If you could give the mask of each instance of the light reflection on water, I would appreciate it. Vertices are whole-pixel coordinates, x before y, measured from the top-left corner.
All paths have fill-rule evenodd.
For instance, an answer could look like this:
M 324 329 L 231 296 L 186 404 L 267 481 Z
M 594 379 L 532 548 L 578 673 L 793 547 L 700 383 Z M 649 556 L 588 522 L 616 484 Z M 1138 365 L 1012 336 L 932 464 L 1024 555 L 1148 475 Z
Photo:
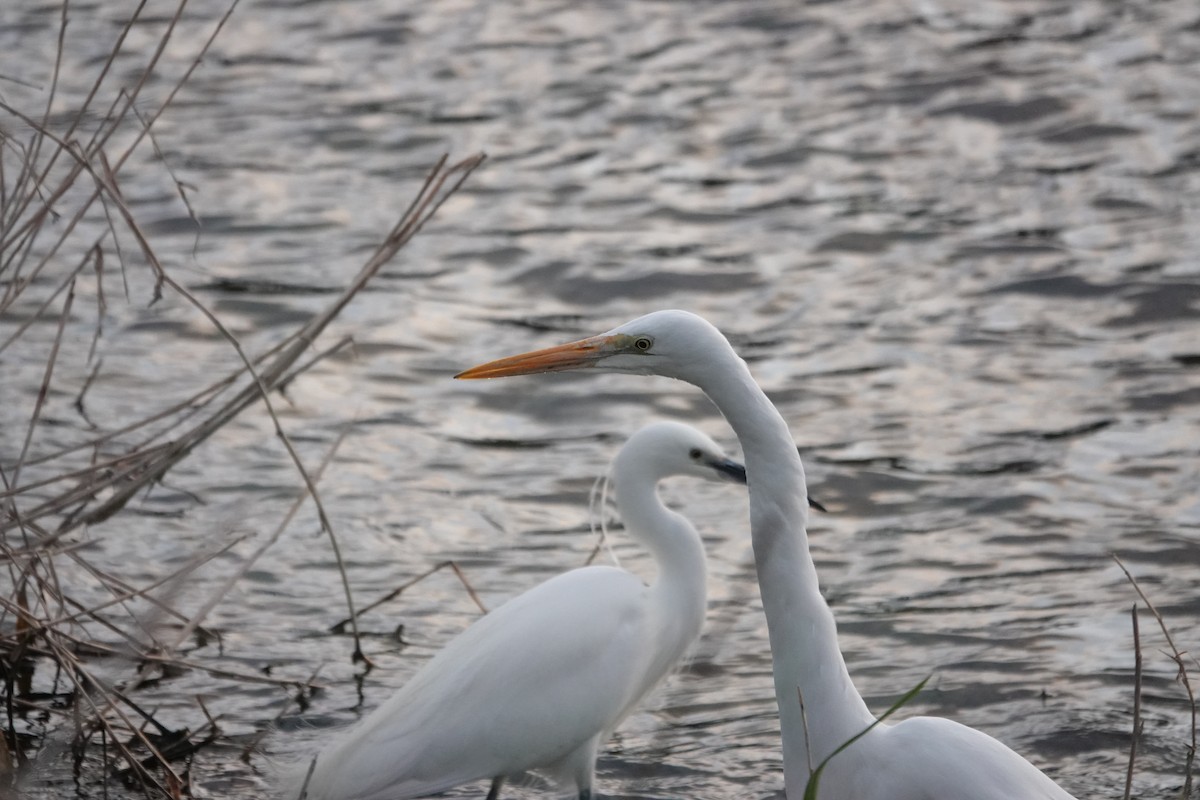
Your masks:
M 1131 701 L 1130 588 L 1107 554 L 1120 552 L 1188 647 L 1200 634 L 1194 588 L 1200 523 L 1196 223 L 1200 46 L 1192 3 L 895 4 L 866 1 L 815 5 L 440 3 L 395 10 L 374 1 L 245 6 L 156 134 L 168 161 L 197 191 L 199 235 L 156 164 L 131 172 L 124 188 L 160 255 L 256 351 L 329 302 L 311 289 L 342 286 L 409 199 L 420 176 L 441 152 L 488 151 L 488 164 L 326 335 L 354 334 L 358 353 L 330 360 L 291 387 L 280 417 L 314 463 L 348 422 L 354 427 L 321 488 L 340 536 L 358 599 L 372 599 L 444 559 L 455 558 L 490 605 L 584 560 L 591 549 L 586 492 L 626 434 L 658 415 L 691 420 L 728 445 L 733 439 L 714 409 L 691 388 L 660 379 L 558 376 L 465 387 L 448 379 L 467 364 L 601 330 L 660 306 L 690 307 L 727 329 L 802 444 L 815 494 L 832 508 L 812 529 L 813 550 L 857 685 L 877 711 L 932 671 L 931 688 L 911 710 L 943 714 L 991 732 L 1043 766 L 1078 796 L 1114 796 L 1122 776 Z M 707 536 L 713 575 L 709 626 L 693 660 L 623 730 L 600 764 L 602 792 L 629 797 L 769 797 L 782 786 L 766 641 L 749 552 L 744 498 L 734 488 L 671 491 Z M 226 638 L 190 657 L 305 677 L 319 666 L 328 690 L 269 747 L 297 753 L 360 712 L 347 640 L 323 634 L 344 608 L 333 560 L 308 511 L 209 620 Z M 125 516 L 90 532 L 113 566 L 137 584 L 232 534 L 266 534 L 280 519 L 298 482 L 262 414 L 247 413 L 183 464 L 141 506 L 182 516 Z M 235 356 L 176 298 L 149 307 L 145 277 L 132 278 L 133 301 L 111 297 L 89 409 L 105 425 L 136 418 L 237 364 Z M 372 708 L 477 612 L 456 580 L 443 571 L 363 622 L 379 667 L 362 685 L 362 708 Z M 1140 787 L 1151 797 L 1178 783 L 1187 718 L 1170 663 L 1148 649 L 1147 739 Z M 249 734 L 277 715 L 287 699 L 267 689 L 222 686 L 193 673 L 147 693 L 167 714 L 180 697 L 203 693 L 230 733 Z M 89 370 L 80 346 L 65 355 L 40 448 L 83 435 L 70 403 Z M 41 325 L 3 365 L 11 386 L 36 387 L 54 326 Z M 193 771 L 220 796 L 258 796 L 246 767 L 210 752 Z M 2 51 L 29 59 L 54 31 L 50 16 L 15 8 Z M 236 561 L 219 557 L 178 600 L 197 605 Z M 29 409 L 7 401 L 0 413 L 6 462 Z M 78 8 L 71 29 L 99 42 L 110 11 Z M 203 2 L 184 31 L 206 31 L 221 5 Z M 83 75 L 92 45 L 69 51 L 67 75 Z M 231 292 L 237 282 L 273 281 L 291 290 Z M 94 304 L 80 303 L 79 339 L 90 338 Z M 409 648 L 389 637 L 400 623 Z

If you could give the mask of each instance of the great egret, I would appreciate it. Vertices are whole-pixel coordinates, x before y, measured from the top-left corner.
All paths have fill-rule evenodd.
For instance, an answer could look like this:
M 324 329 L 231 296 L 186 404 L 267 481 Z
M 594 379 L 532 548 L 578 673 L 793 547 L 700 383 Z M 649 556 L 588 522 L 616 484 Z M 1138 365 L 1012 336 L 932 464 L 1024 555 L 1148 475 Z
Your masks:
M 786 423 L 721 332 L 700 317 L 683 311 L 657 311 L 597 336 L 480 365 L 459 374 L 457 378 L 485 378 L 587 368 L 615 372 L 666 376 L 691 383 L 705 392 L 734 428 L 743 449 L 750 489 L 751 529 L 758 579 L 769 632 L 776 696 L 781 718 L 786 792 L 794 800 L 802 798 L 812 768 L 875 720 L 853 683 L 838 646 L 834 616 L 819 591 L 816 571 L 807 543 L 806 475 Z M 881 724 L 831 760 L 821 776 L 819 800 L 1072 800 L 1070 795 L 1027 761 L 991 736 L 942 718 L 915 717 L 893 725 Z
M 702 542 L 687 518 L 663 506 L 657 495 L 657 482 L 673 475 L 685 475 L 745 482 L 745 468 L 728 458 L 708 436 L 682 423 L 658 422 L 642 428 L 630 438 L 613 461 L 612 476 L 616 504 L 627 531 L 653 553 L 658 574 L 650 586 L 628 571 L 610 566 L 585 566 L 556 576 L 489 612 L 444 647 L 383 705 L 320 753 L 307 783 L 308 800 L 401 800 L 429 795 L 474 780 L 492 778 L 489 800 L 497 798 L 504 778 L 535 769 L 585 799 L 591 796 L 597 748 L 672 668 L 700 633 L 706 610 L 706 565 Z M 292 766 L 283 782 L 284 798 L 296 799 L 310 764 Z

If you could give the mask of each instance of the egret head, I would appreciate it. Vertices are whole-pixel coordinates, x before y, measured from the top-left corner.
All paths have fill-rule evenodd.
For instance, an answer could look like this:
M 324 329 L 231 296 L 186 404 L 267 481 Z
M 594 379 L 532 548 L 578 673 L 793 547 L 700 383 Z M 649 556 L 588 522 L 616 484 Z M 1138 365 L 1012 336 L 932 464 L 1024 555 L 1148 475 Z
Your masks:
M 497 360 L 467 370 L 454 377 L 461 379 L 476 379 L 591 368 L 612 372 L 665 376 L 698 383 L 698 377 L 715 359 L 734 354 L 723 334 L 703 318 L 681 310 L 665 310 L 651 313 L 599 335 L 561 345 Z
M 671 421 L 660 421 L 645 426 L 632 435 L 615 459 L 613 467 L 615 472 L 634 472 L 643 479 L 654 482 L 673 475 L 688 475 L 713 480 L 724 480 L 746 484 L 745 467 L 728 457 L 711 438 L 691 426 Z

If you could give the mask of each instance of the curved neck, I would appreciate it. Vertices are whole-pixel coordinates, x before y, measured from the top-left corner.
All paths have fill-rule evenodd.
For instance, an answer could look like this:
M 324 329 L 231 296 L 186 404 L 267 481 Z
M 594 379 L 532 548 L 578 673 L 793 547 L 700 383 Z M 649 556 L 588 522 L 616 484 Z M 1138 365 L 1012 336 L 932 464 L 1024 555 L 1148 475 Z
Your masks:
M 657 569 L 657 576 L 651 585 L 652 607 L 670 621 L 660 629 L 670 631 L 672 643 L 663 643 L 658 653 L 659 669 L 664 673 L 700 633 L 706 610 L 706 568 L 704 548 L 698 533 L 685 517 L 666 508 L 658 498 L 656 480 L 636 469 L 623 469 L 618 457 L 613 480 L 616 504 L 627 532 L 652 553 Z
M 852 682 L 838 645 L 835 618 L 819 591 L 818 578 L 806 539 L 807 491 L 802 463 L 786 422 L 754 380 L 744 362 L 730 351 L 732 364 L 722 364 L 721 380 L 700 386 L 718 407 L 735 431 L 742 446 L 750 491 L 751 529 L 757 573 L 771 644 L 774 680 L 781 721 L 787 797 L 802 798 L 810 767 L 815 768 L 829 753 L 875 720 Z

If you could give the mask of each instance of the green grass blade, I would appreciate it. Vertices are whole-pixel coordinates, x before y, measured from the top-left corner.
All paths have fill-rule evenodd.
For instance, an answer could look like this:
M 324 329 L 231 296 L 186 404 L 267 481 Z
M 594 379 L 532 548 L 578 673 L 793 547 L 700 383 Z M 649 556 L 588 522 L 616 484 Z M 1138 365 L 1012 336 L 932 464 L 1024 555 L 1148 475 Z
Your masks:
M 909 702 L 925 687 L 931 676 L 927 676 L 902 696 L 877 719 L 864 729 L 843 743 L 823 760 L 813 771 L 806 785 L 803 800 L 817 800 L 817 793 L 821 773 L 830 760 L 864 736 L 898 710 Z

